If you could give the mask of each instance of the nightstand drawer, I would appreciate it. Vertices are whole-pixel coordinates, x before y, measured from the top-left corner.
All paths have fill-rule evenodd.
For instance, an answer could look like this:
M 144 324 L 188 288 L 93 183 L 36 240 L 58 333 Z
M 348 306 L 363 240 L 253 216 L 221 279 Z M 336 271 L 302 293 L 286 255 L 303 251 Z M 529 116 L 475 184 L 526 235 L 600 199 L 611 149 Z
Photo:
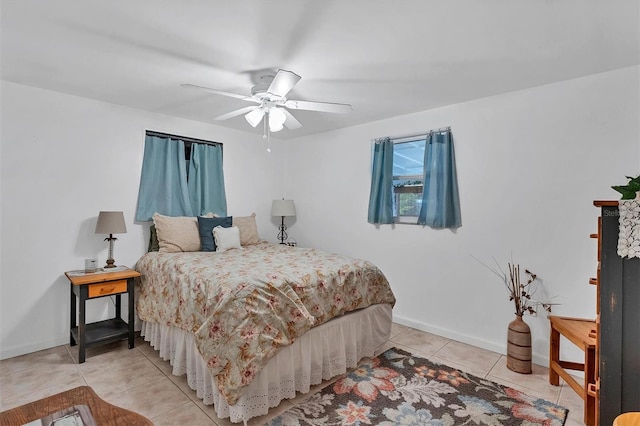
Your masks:
M 106 283 L 94 284 L 88 286 L 88 297 L 90 298 L 120 293 L 127 292 L 127 280 L 119 280 L 117 281 L 113 281 Z

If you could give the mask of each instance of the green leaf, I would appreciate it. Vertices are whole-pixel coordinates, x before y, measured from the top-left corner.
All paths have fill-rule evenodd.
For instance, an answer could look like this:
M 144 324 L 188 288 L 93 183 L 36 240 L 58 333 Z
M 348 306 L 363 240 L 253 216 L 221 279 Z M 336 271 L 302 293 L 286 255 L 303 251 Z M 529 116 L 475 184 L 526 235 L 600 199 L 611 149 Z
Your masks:
M 620 185 L 612 186 L 612 190 L 613 189 L 622 194 L 622 200 L 630 199 L 634 199 L 639 191 L 640 193 L 640 175 L 636 177 L 625 176 L 629 181 L 627 185 Z
M 627 191 L 626 186 L 612 186 L 612 189 L 617 190 L 615 191 L 622 193 L 620 194 L 625 194 Z

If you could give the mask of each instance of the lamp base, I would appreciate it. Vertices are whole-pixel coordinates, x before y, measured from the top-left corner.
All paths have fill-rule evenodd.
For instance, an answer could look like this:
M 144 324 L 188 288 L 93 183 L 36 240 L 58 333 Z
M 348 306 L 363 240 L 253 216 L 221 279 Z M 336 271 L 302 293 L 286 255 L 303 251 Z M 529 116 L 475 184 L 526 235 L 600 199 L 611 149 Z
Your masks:
M 285 242 L 288 238 L 286 231 L 287 228 L 284 222 L 284 216 L 282 216 L 281 223 L 281 224 L 278 229 L 279 229 L 279 233 L 278 233 L 277 237 L 280 241 L 280 244 L 286 244 Z
M 114 268 L 116 267 L 115 262 L 113 258 L 113 242 L 118 239 L 112 236 L 114 235 L 110 234 L 108 238 L 105 238 L 105 241 L 108 241 L 109 248 L 108 253 L 108 259 L 106 260 L 107 266 L 106 264 L 105 268 Z

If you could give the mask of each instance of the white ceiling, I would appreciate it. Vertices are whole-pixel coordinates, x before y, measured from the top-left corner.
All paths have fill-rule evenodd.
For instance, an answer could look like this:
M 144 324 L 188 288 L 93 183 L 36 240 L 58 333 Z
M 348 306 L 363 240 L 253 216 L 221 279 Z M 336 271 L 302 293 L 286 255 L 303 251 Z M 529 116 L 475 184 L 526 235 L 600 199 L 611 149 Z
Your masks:
M 352 104 L 354 111 L 346 115 L 301 111 L 293 111 L 304 128 L 281 131 L 277 136 L 284 139 L 348 126 L 639 64 L 640 50 L 640 2 L 636 0 L 307 0 L 172 0 L 1 0 L 1 76 L 5 80 L 150 111 L 256 132 L 241 116 L 225 121 L 213 122 L 213 117 L 249 105 L 241 100 L 181 88 L 180 83 L 190 83 L 247 95 L 261 70 L 290 69 L 303 77 L 288 98 Z

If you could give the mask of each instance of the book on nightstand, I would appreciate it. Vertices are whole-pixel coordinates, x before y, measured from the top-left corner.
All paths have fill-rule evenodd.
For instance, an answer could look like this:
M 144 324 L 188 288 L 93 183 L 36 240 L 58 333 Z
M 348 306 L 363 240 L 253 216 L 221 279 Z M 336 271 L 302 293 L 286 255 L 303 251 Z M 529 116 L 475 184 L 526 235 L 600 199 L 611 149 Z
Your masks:
M 94 271 L 89 272 L 85 270 L 77 270 L 67 271 L 66 274 L 68 276 L 79 276 L 92 275 L 102 273 L 119 272 L 129 270 L 130 268 L 126 266 L 118 266 L 111 268 L 98 268 Z

